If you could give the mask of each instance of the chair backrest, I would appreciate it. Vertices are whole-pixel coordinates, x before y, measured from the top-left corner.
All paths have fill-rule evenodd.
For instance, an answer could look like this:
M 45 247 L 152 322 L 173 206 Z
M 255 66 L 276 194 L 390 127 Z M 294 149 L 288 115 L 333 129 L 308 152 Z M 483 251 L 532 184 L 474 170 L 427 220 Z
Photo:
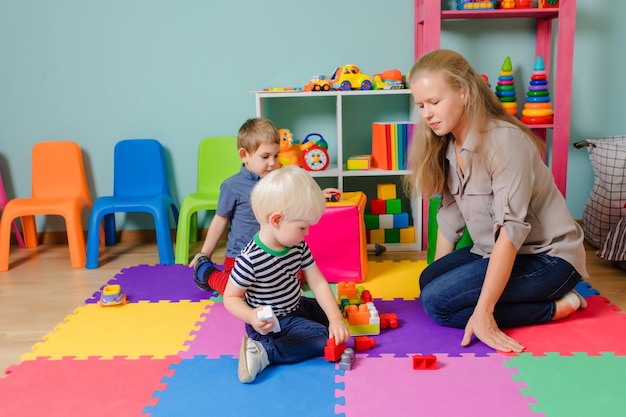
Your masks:
M 116 143 L 114 151 L 114 196 L 132 196 L 137 197 L 161 194 L 170 195 L 170 191 L 163 147 L 156 139 L 125 139 Z
M 241 166 L 242 162 L 238 155 L 237 142 L 237 138 L 233 136 L 223 136 L 221 137 L 209 137 L 202 140 L 199 146 L 198 161 L 198 167 L 197 192 L 202 193 L 214 193 L 219 191 L 222 182 L 227 178 L 237 173 Z
M 82 197 L 90 200 L 90 195 L 85 174 L 82 151 L 77 143 L 70 141 L 47 141 L 36 143 L 32 150 L 32 198 L 53 198 Z

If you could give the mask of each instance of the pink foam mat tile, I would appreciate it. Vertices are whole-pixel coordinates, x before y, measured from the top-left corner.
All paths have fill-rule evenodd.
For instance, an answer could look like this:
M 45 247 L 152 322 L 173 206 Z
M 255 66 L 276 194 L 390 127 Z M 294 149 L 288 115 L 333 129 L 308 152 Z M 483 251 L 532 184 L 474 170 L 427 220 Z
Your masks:
M 24 362 L 6 369 L 7 376 L 0 380 L 0 413 L 3 417 L 54 416 L 79 416 L 83 417 L 112 416 L 140 416 L 146 405 L 153 404 L 157 401 L 153 396 L 154 391 L 162 387 L 162 379 L 173 374 L 171 366 L 181 361 L 179 357 L 169 356 L 162 359 L 143 357 L 131 360 L 121 357 L 105 360 L 91 357 L 85 360 L 75 360 L 71 357 L 65 357 L 60 360 L 52 360 L 44 358 Z
M 588 305 L 586 309 L 580 309 L 564 319 L 547 323 L 542 325 L 505 329 L 505 333 L 517 340 L 525 347 L 525 352 L 543 356 L 547 352 L 554 352 L 563 355 L 571 355 L 575 352 L 584 352 L 590 355 L 598 355 L 602 352 L 612 352 L 617 355 L 626 355 L 626 314 L 620 312 L 618 308 L 610 304 L 607 298 L 600 296 L 591 296 L 587 298 Z
M 508 417 L 539 417 L 529 408 L 529 398 L 523 396 L 520 390 L 524 387 L 524 383 L 514 381 L 509 370 L 504 363 L 507 357 L 494 353 L 478 358 L 472 354 L 463 354 L 459 357 L 451 357 L 437 353 L 437 370 L 414 370 L 411 356 L 397 357 L 390 355 L 383 355 L 379 358 L 371 358 L 358 354 L 353 368 L 336 377 L 337 382 L 342 382 L 344 387 L 336 392 L 338 398 L 343 397 L 343 404 L 335 405 L 335 411 L 347 417 L 380 416 L 412 417 L 416 416 L 445 417 L 455 416 Z
M 202 320 L 197 323 L 198 329 L 190 333 L 190 340 L 185 342 L 186 350 L 182 350 L 177 354 L 184 359 L 190 359 L 196 356 L 205 356 L 209 358 L 219 358 L 224 355 L 232 355 L 238 359 L 241 340 L 245 333 L 244 323 L 236 318 L 228 312 L 222 303 L 216 302 L 210 307 L 208 311 L 202 314 Z

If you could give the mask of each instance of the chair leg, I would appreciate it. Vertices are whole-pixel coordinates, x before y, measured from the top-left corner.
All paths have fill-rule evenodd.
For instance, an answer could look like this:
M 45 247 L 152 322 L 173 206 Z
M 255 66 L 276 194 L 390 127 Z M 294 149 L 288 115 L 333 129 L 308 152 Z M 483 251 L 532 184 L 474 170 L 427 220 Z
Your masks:
M 9 267 L 10 243 L 10 233 L 12 220 L 7 215 L 6 210 L 0 220 L 0 272 L 4 272 L 8 271 Z
M 81 216 L 81 211 L 78 209 L 78 213 L 65 214 L 65 218 L 67 233 L 68 244 L 71 264 L 73 268 L 84 268 L 86 263 L 86 255 L 84 235 L 84 231 L 82 227 Z
M 96 269 L 99 265 L 99 246 L 100 248 L 102 230 L 101 223 L 101 217 L 99 212 L 92 211 L 89 222 L 87 246 L 86 261 L 86 268 L 91 269 Z
M 166 206 L 164 211 L 163 209 L 160 213 L 156 212 L 152 213 L 154 218 L 157 243 L 160 262 L 161 264 L 168 265 L 174 263 L 174 256 L 172 244 L 171 232 L 169 218 L 169 213 Z
M 108 246 L 115 245 L 117 242 L 116 234 L 116 230 L 115 213 L 108 213 L 103 216 L 104 231 L 105 239 L 105 245 Z
M 191 216 L 189 226 L 189 241 L 190 243 L 194 243 L 198 241 L 198 216 L 197 212 L 195 212 L 191 214 Z
M 38 246 L 37 229 L 34 215 L 28 215 L 26 216 L 22 216 L 23 235 L 25 243 L 26 248 L 34 248 Z
M 191 219 L 195 213 L 190 213 L 186 207 L 181 207 L 177 228 L 175 250 L 175 263 L 185 265 L 189 263 L 189 244 L 190 238 L 189 236 Z
M 20 248 L 25 248 L 25 244 L 23 240 L 22 236 L 15 220 L 12 223 L 12 227 L 17 241 Z

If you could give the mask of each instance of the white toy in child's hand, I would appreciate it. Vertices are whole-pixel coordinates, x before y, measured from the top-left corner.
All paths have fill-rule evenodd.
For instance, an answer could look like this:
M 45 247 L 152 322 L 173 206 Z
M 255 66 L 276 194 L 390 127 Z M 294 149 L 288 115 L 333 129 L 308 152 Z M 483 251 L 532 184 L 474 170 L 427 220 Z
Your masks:
M 281 331 L 280 325 L 278 320 L 273 311 L 272 307 L 268 305 L 263 307 L 263 309 L 257 312 L 257 318 L 261 321 L 271 321 L 274 323 L 273 332 L 276 333 Z

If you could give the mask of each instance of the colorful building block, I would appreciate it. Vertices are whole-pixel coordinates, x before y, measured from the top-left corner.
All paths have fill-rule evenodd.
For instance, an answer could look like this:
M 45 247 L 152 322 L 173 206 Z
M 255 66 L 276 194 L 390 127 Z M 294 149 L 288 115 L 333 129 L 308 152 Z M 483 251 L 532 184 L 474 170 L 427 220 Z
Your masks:
M 400 233 L 399 229 L 385 229 L 385 243 L 400 243 Z
M 386 204 L 386 213 L 389 214 L 398 214 L 402 212 L 402 204 L 400 199 L 396 198 L 394 199 L 385 200 Z
M 389 200 L 397 198 L 396 188 L 396 184 L 388 183 L 377 184 L 377 198 L 383 200 Z
M 370 208 L 371 214 L 376 215 L 386 214 L 386 204 L 385 200 L 377 198 L 372 200 L 371 199 Z
M 400 230 L 400 243 L 415 243 L 415 230 L 413 226 L 409 226 L 409 227 L 401 229 Z
M 371 337 L 365 336 L 357 336 L 355 337 L 354 338 L 354 342 L 355 350 L 358 351 L 365 351 L 369 350 L 375 346 L 375 339 Z
M 350 281 L 361 282 L 367 275 L 367 248 L 365 226 L 363 217 L 367 198 L 363 192 L 343 192 L 340 202 L 327 202 L 325 212 L 318 223 L 310 227 L 309 234 L 305 239 L 309 246 L 319 268 L 324 276 L 329 282 Z M 338 258 L 342 262 L 337 262 Z
M 409 218 L 408 213 L 404 212 L 405 213 L 395 214 L 393 216 L 393 228 L 398 229 L 408 228 L 409 226 Z
M 383 214 L 379 215 L 379 228 L 384 229 L 390 229 L 394 228 L 394 215 L 390 214 Z
M 379 215 L 366 213 L 365 215 L 364 213 L 364 218 L 365 226 L 366 230 L 379 229 Z
M 412 356 L 413 370 L 437 370 L 437 357 L 434 355 L 421 355 L 417 354 Z
M 372 230 L 368 231 L 369 238 L 368 242 L 374 244 L 376 243 L 381 244 L 385 243 L 385 230 L 383 229 L 375 229 L 377 230 Z
M 334 338 L 329 338 L 326 343 L 326 345 L 324 348 L 324 356 L 326 360 L 332 362 L 336 362 L 340 360 L 342 355 L 347 347 L 346 343 L 342 343 L 337 345 Z
M 346 163 L 346 170 L 370 170 L 372 167 L 372 155 L 354 155 L 347 158 Z
M 398 316 L 394 313 L 380 313 L 379 315 L 380 321 L 380 325 L 383 330 L 388 328 L 392 329 L 396 329 L 398 327 L 399 323 Z
M 354 352 L 354 350 L 350 348 L 346 348 L 341 357 L 339 364 L 339 369 L 344 370 L 351 370 L 354 365 L 356 358 Z

